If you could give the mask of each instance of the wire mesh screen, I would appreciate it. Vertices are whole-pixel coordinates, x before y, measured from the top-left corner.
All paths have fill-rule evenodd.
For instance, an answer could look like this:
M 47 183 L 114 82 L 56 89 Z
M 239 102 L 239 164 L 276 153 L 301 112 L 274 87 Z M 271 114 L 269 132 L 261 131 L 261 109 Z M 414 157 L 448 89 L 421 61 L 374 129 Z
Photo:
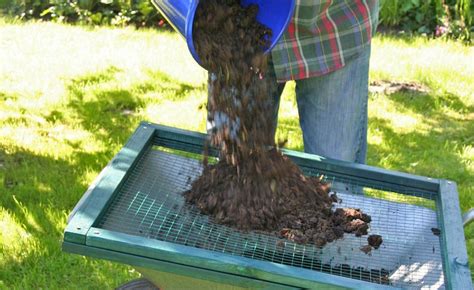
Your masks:
M 360 208 L 372 217 L 369 234 L 379 234 L 384 238 L 381 247 L 366 254 L 360 249 L 367 244 L 367 236 L 357 237 L 351 234 L 345 234 L 343 238 L 320 248 L 310 245 L 299 245 L 272 235 L 245 233 L 214 223 L 212 219 L 200 213 L 198 209 L 185 203 L 181 193 L 189 189 L 191 183 L 202 171 L 201 163 L 190 155 L 182 156 L 169 152 L 164 152 L 153 146 L 142 156 L 97 226 L 106 229 L 143 237 L 259 260 L 298 267 L 380 284 L 385 284 L 407 288 L 424 288 L 437 289 L 444 288 L 444 281 L 440 249 L 440 241 L 435 231 L 438 227 L 434 202 L 426 198 L 428 193 L 419 193 L 417 198 L 386 191 L 381 187 L 374 189 L 365 188 L 363 184 L 328 176 L 342 201 L 334 207 Z M 303 168 L 306 174 L 321 174 L 309 168 Z

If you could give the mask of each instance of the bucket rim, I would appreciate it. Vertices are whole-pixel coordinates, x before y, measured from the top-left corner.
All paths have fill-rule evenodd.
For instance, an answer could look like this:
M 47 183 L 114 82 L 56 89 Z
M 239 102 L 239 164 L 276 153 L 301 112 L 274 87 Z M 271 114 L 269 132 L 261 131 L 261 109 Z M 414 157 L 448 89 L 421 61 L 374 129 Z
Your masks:
M 193 27 L 196 11 L 200 1 L 198 0 L 193 0 L 190 4 L 187 17 L 186 18 L 185 37 L 188 47 L 188 48 L 196 62 L 202 67 L 207 70 L 207 69 L 202 63 L 198 55 L 194 45 L 193 36 Z M 293 17 L 295 9 L 296 4 L 296 0 L 289 0 L 290 4 L 290 10 L 286 19 L 285 20 L 283 27 L 273 39 L 270 45 L 264 52 L 264 54 L 272 53 L 270 52 L 276 45 L 279 41 L 287 29 L 290 22 Z
M 193 32 L 193 28 L 194 20 L 197 8 L 199 4 L 199 0 L 193 0 L 190 4 L 186 18 L 185 37 L 188 47 L 188 48 L 196 62 L 201 66 L 204 67 L 200 60 L 200 59 L 196 51 L 194 44 Z
M 269 47 L 265 52 L 265 54 L 270 53 L 273 48 L 274 48 L 281 38 L 287 29 L 294 14 L 296 5 L 296 0 L 289 0 L 291 7 L 287 17 L 283 26 L 283 29 L 280 30 L 278 34 L 274 39 Z

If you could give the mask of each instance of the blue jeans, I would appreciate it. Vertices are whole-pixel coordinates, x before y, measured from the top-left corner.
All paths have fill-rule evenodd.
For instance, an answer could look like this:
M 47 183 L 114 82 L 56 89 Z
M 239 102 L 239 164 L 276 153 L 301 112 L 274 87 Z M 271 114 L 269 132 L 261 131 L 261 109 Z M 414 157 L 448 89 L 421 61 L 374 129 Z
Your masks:
M 305 152 L 319 155 L 330 158 L 359 163 L 365 163 L 367 147 L 368 97 L 368 85 L 370 50 L 370 44 L 359 54 L 346 63 L 343 68 L 325 75 L 296 81 L 296 95 L 300 124 L 303 134 L 304 148 Z M 274 97 L 274 120 L 277 121 L 280 98 L 284 85 L 280 84 Z M 267 77 L 275 77 L 270 75 Z
M 330 158 L 359 163 L 365 163 L 367 146 L 367 126 L 368 114 L 367 110 L 368 100 L 368 78 L 369 72 L 370 44 L 363 51 L 349 60 L 343 68 L 325 75 L 296 81 L 296 94 L 300 123 L 302 129 L 305 152 L 319 155 Z M 274 110 L 274 121 L 276 125 L 281 94 L 284 88 L 285 83 L 277 83 L 271 65 L 265 79 L 271 84 L 269 91 L 273 97 L 273 105 L 268 106 Z M 238 131 L 238 126 L 228 125 L 229 120 L 221 114 L 216 114 L 208 124 L 208 130 L 217 129 L 224 125 Z M 208 90 L 212 90 L 212 81 L 216 79 L 211 73 Z

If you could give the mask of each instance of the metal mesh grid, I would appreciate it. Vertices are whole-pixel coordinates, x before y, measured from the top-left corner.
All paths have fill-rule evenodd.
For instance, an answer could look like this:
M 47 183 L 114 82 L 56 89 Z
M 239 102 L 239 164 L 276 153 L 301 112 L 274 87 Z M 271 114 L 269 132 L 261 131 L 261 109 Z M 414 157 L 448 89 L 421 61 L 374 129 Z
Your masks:
M 334 184 L 335 189 L 343 202 L 336 207 L 347 207 L 360 208 L 372 217 L 369 234 L 380 234 L 383 238 L 383 243 L 380 248 L 367 255 L 359 249 L 367 243 L 367 237 L 357 237 L 347 234 L 341 239 L 327 245 L 321 249 L 311 245 L 301 245 L 269 235 L 253 233 L 243 233 L 224 226 L 213 223 L 211 219 L 199 213 L 198 209 L 185 204 L 181 193 L 189 188 L 193 179 L 200 175 L 202 167 L 198 160 L 159 150 L 155 147 L 149 149 L 142 157 L 97 226 L 106 229 L 218 252 L 314 270 L 380 284 L 387 284 L 407 288 L 417 288 L 424 287 L 436 289 L 444 288 L 444 280 L 442 268 L 439 237 L 433 234 L 432 229 L 438 227 L 436 214 L 432 209 L 436 206 L 432 200 L 385 191 L 382 187 L 375 189 L 368 189 L 352 181 L 327 176 Z M 303 168 L 306 174 L 321 174 L 308 168 Z M 366 192 L 365 196 L 353 192 Z M 428 193 L 418 193 L 419 197 Z

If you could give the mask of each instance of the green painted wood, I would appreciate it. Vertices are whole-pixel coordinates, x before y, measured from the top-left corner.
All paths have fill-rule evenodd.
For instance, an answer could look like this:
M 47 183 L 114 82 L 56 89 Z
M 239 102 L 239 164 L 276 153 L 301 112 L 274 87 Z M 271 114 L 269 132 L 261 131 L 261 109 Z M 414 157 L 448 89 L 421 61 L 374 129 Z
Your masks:
M 439 223 L 441 228 L 441 242 L 446 289 L 473 289 L 468 262 L 464 232 L 462 224 L 461 210 L 459 204 L 458 192 L 456 183 L 451 181 L 443 180 L 440 183 L 440 191 L 437 210 Z
M 220 253 L 151 239 L 144 238 L 97 228 L 91 228 L 87 236 L 86 245 L 97 248 L 105 249 L 128 254 L 167 261 L 189 266 L 203 268 L 227 273 L 259 280 L 270 281 L 295 287 L 308 288 L 312 288 L 316 285 L 337 289 L 345 288 L 368 289 L 399 289 L 393 287 L 371 283 L 296 267 L 289 266 Z
M 161 289 L 181 289 L 190 288 L 202 290 L 212 290 L 216 289 L 223 290 L 243 290 L 247 289 L 270 290 L 296 290 L 302 288 L 297 288 L 248 278 L 216 272 L 211 273 L 209 280 L 203 279 L 201 275 L 196 276 L 192 276 L 189 272 L 184 275 L 168 272 L 158 271 L 141 267 L 135 267 L 136 270 L 142 274 L 142 276 L 146 278 Z M 220 281 L 213 281 L 218 277 Z M 223 280 L 224 277 L 229 279 Z
M 103 180 L 107 173 L 109 172 L 112 165 L 112 160 L 107 165 L 99 174 L 92 183 L 76 205 L 75 207 L 68 217 L 67 226 L 66 230 L 64 234 L 64 239 L 71 242 L 84 243 L 85 239 L 85 235 L 89 228 L 81 228 L 83 227 L 77 223 L 81 221 L 75 220 L 73 221 L 74 216 L 79 209 L 83 209 L 84 203 L 89 199 L 92 192 L 99 182 Z M 75 231 L 72 230 L 75 229 Z
M 298 165 L 313 168 L 351 178 L 363 180 L 365 182 L 375 184 L 382 184 L 385 186 L 393 185 L 394 191 L 399 186 L 428 192 L 434 194 L 438 192 L 439 186 L 439 180 L 432 178 L 393 171 L 386 170 L 381 168 L 326 158 L 316 155 L 284 149 L 283 152 L 295 161 Z M 206 135 L 201 133 L 149 123 L 143 123 L 156 128 L 156 135 L 155 142 L 161 145 L 170 147 L 174 149 L 182 150 L 197 153 L 201 153 Z M 216 151 L 214 150 L 212 155 L 216 156 Z
M 133 266 L 141 273 L 151 281 L 155 281 L 155 284 L 165 289 L 182 289 L 187 286 L 191 285 L 196 286 L 195 284 L 181 284 L 181 288 L 171 287 L 167 287 L 152 277 L 162 277 L 165 275 L 170 275 L 165 279 L 172 279 L 176 276 L 184 278 L 189 277 L 199 278 L 195 280 L 202 280 L 198 283 L 205 281 L 221 286 L 226 285 L 236 285 L 234 286 L 256 289 L 262 289 L 293 290 L 300 289 L 289 286 L 276 283 L 252 279 L 248 278 L 224 273 L 217 271 L 212 271 L 200 268 L 183 265 L 165 261 L 117 252 L 68 242 L 64 242 L 62 246 L 63 251 L 71 253 L 93 257 L 128 264 Z M 193 289 L 203 289 L 194 286 Z M 222 289 L 220 287 L 212 289 Z
M 381 185 L 386 188 L 392 188 L 395 190 L 402 189 L 412 189 L 426 192 L 435 195 L 439 187 L 439 180 L 437 179 L 426 177 L 395 171 L 391 171 L 376 167 L 363 164 L 352 163 L 344 161 L 327 158 L 312 154 L 284 149 L 281 151 L 293 160 L 299 166 L 319 169 L 333 175 L 342 177 L 346 179 L 360 180 L 366 184 L 375 185 Z M 428 195 L 423 196 L 428 198 Z
M 74 209 L 64 233 L 64 240 L 66 241 L 84 244 L 87 232 L 99 218 L 101 213 L 105 210 L 113 195 L 118 189 L 126 177 L 128 171 L 136 162 L 147 147 L 147 145 L 151 143 L 155 129 L 142 123 L 136 130 L 127 143 L 111 161 L 105 169 L 101 173 Z

